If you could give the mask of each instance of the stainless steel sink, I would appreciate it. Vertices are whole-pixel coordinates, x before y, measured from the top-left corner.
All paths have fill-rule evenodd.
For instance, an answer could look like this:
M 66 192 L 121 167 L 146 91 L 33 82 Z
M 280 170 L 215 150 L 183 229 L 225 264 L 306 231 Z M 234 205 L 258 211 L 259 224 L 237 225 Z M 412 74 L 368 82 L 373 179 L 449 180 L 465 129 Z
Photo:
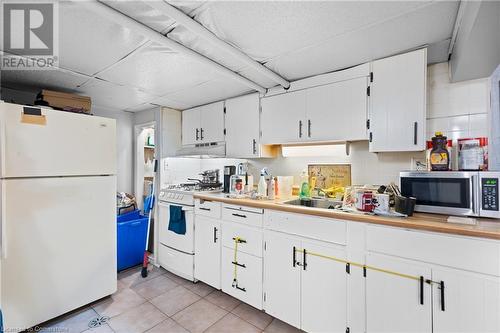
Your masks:
M 299 206 L 312 207 L 316 208 L 329 209 L 333 209 L 337 206 L 342 205 L 342 201 L 326 199 L 316 199 L 312 198 L 310 199 L 297 199 L 284 202 L 282 203 L 285 204 Z

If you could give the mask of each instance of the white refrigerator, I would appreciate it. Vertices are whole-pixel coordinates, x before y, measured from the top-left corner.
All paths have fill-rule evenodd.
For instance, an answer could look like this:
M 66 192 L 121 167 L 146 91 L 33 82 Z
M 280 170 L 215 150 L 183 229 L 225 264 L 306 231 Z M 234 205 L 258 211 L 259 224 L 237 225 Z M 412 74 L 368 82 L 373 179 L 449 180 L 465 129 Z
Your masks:
M 117 287 L 116 254 L 116 125 L 113 119 L 28 107 L 0 102 L 0 174 L 1 236 L 0 279 L 0 308 L 3 312 L 4 330 L 13 332 L 34 326 L 72 310 L 114 293 Z

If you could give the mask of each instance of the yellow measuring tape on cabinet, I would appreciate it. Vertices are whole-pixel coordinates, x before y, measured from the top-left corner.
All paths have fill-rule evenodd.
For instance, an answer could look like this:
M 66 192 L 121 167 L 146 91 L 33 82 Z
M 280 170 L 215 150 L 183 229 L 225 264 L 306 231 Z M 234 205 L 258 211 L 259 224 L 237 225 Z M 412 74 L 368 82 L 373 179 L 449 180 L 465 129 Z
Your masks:
M 362 264 L 354 262 L 331 256 L 321 254 L 309 251 L 305 254 L 318 257 L 331 260 L 342 263 L 362 268 L 367 270 L 371 270 L 389 274 L 397 276 L 414 280 L 419 280 L 422 278 L 419 276 L 415 276 L 397 272 L 372 266 Z M 305 249 L 296 249 L 295 252 L 303 252 Z M 427 282 L 433 282 L 432 280 Z

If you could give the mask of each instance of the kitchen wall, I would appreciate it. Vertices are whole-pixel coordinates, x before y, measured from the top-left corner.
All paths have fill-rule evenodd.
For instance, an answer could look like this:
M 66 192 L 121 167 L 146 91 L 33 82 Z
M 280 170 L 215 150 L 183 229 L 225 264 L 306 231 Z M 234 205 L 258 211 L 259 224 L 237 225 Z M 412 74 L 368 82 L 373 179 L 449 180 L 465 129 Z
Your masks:
M 435 131 L 441 131 L 451 139 L 484 136 L 488 136 L 489 86 L 489 78 L 452 83 L 449 79 L 448 63 L 439 63 L 428 67 L 427 132 L 428 141 L 433 136 Z M 425 152 L 405 153 L 368 153 L 368 142 L 357 142 L 352 145 L 349 157 L 341 150 L 331 156 L 319 157 L 280 157 L 273 159 L 254 159 L 249 161 L 251 173 L 257 176 L 261 167 L 268 166 L 272 175 L 293 175 L 297 184 L 302 170 L 307 168 L 307 164 L 320 163 L 351 163 L 352 184 L 385 184 L 392 181 L 398 183 L 399 171 L 411 169 L 412 159 L 425 160 Z

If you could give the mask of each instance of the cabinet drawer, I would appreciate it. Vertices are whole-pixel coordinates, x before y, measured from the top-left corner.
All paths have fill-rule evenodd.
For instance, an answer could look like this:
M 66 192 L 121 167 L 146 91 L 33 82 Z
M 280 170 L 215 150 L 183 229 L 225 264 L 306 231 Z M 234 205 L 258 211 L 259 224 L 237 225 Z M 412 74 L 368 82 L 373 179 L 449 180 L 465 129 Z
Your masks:
M 197 215 L 201 215 L 217 219 L 220 219 L 221 215 L 221 203 L 219 202 L 203 200 L 204 199 L 196 199 L 195 204 L 195 212 Z
M 223 246 L 222 251 L 221 276 L 221 283 L 222 291 L 258 309 L 262 309 L 263 301 L 262 286 L 263 282 L 262 273 L 262 259 L 248 254 L 243 253 L 238 251 L 237 256 L 237 263 L 242 266 L 236 266 L 237 270 L 237 276 L 238 286 L 240 289 L 233 287 L 234 269 L 235 265 L 233 264 L 234 258 L 234 250 Z
M 500 241 L 468 238 L 460 236 L 445 235 L 397 228 L 374 226 L 367 226 L 367 250 L 440 265 L 492 275 L 500 276 Z
M 344 245 L 346 244 L 346 230 L 347 226 L 345 221 L 329 218 L 316 217 L 303 214 L 298 214 L 275 211 L 270 211 L 266 210 L 265 219 L 265 228 L 267 229 L 305 237 L 322 241 Z
M 263 224 L 263 209 L 259 209 L 250 207 L 231 205 L 224 205 L 222 212 L 222 220 L 245 224 L 250 226 L 259 227 L 261 228 Z
M 238 244 L 238 250 L 244 253 L 251 254 L 258 257 L 262 257 L 263 239 L 263 235 L 261 229 L 254 228 L 229 222 L 222 221 L 222 245 L 226 247 L 234 249 L 235 245 L 234 238 L 239 236 L 244 242 Z

